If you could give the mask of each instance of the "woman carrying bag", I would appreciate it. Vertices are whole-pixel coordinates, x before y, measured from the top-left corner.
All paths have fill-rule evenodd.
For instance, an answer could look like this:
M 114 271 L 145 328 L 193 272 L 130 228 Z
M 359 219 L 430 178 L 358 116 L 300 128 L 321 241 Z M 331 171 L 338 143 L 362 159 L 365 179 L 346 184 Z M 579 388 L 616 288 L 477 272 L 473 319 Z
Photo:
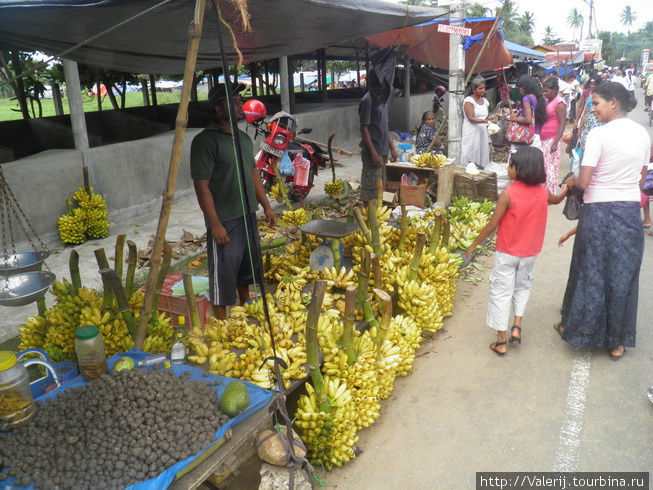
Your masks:
M 506 138 L 511 144 L 511 149 L 515 151 L 522 146 L 533 146 L 541 150 L 541 145 L 539 133 L 542 126 L 546 120 L 546 102 L 543 97 L 539 81 L 529 75 L 522 75 L 517 82 L 517 87 L 522 97 L 521 108 L 513 110 L 508 120 L 510 124 L 506 132 Z

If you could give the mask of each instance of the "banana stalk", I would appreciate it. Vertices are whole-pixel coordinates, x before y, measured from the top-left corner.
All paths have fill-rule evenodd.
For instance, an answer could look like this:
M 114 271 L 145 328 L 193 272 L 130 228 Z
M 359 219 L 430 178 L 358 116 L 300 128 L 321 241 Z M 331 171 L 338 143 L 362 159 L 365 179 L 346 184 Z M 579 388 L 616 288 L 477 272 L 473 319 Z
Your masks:
M 347 354 L 347 361 L 349 365 L 353 365 L 357 359 L 357 354 L 353 346 L 354 332 L 354 322 L 356 299 L 356 286 L 350 286 L 346 288 L 345 297 L 345 305 L 343 327 L 343 332 L 341 340 L 342 349 Z
M 334 238 L 331 241 L 331 246 L 334 259 L 334 265 L 337 269 L 341 266 L 340 245 L 340 241 Z
M 104 268 L 100 270 L 103 280 L 112 291 L 118 305 L 118 309 L 127 326 L 129 332 L 132 339 L 136 338 L 137 325 L 130 308 L 126 294 L 120 278 L 115 271 L 108 268 Z
M 113 290 L 108 282 L 107 277 L 102 274 L 103 292 L 103 309 L 110 308 L 113 304 L 114 297 Z M 101 248 L 94 251 L 99 268 L 100 272 L 105 269 L 110 269 L 104 248 Z
M 374 292 L 378 299 L 381 301 L 383 309 L 381 321 L 377 333 L 375 341 L 377 349 L 377 355 L 381 356 L 381 347 L 386 337 L 392 317 L 392 300 L 389 294 L 382 290 L 375 288 Z
M 260 249 L 263 250 L 267 250 L 272 249 L 278 247 L 287 243 L 287 237 L 278 237 L 272 240 L 264 241 L 260 241 Z
M 401 257 L 403 257 L 405 247 L 405 243 L 407 232 L 407 215 L 404 197 L 400 197 L 401 214 L 400 229 L 400 239 L 398 248 Z
M 332 150 L 332 141 L 335 136 L 335 133 L 331 133 L 329 136 L 327 146 L 327 150 L 331 166 L 332 174 L 332 182 L 335 182 L 336 180 L 335 165 L 335 161 L 333 157 Z
M 379 228 L 377 210 L 378 209 L 376 200 L 370 200 L 368 208 L 368 220 L 369 226 L 371 233 L 372 241 L 371 245 L 373 250 L 377 257 L 381 257 L 382 254 L 381 249 Z
M 123 274 L 124 252 L 124 248 L 126 237 L 126 235 L 122 234 L 116 237 L 115 251 L 114 256 L 114 269 L 119 279 L 122 281 Z
M 449 220 L 444 217 L 443 218 L 442 227 L 443 225 L 441 240 L 441 246 L 444 246 L 448 251 L 449 249 L 449 241 L 451 230 L 451 225 Z
M 417 235 L 414 253 L 410 265 L 409 280 L 413 281 L 417 281 L 417 271 L 419 266 L 424 245 L 425 241 L 425 235 L 423 232 L 419 232 Z
M 440 243 L 440 241 L 444 219 L 444 217 L 439 210 L 435 212 L 435 221 L 433 231 L 431 237 L 428 252 L 433 255 Z
M 371 254 L 371 261 L 372 277 L 373 275 L 375 285 L 377 288 L 382 286 L 382 270 L 380 262 L 379 257 L 374 254 Z
M 329 413 L 330 409 L 330 404 L 327 397 L 318 357 L 319 348 L 318 341 L 318 323 L 321 309 L 327 285 L 326 281 L 316 281 L 314 284 L 311 301 L 308 310 L 306 329 L 306 343 L 307 363 L 309 367 L 312 381 L 319 407 L 322 412 Z
M 280 173 L 278 167 L 274 162 L 270 160 L 269 164 L 271 165 L 275 172 L 276 177 L 278 180 L 280 193 L 283 200 L 289 210 L 294 210 L 294 208 L 288 197 L 287 193 L 287 189 L 284 182 L 283 178 Z
M 38 312 L 39 315 L 44 316 L 47 310 L 47 307 L 45 301 L 45 297 L 43 296 L 37 300 L 37 304 Z
M 372 242 L 373 244 L 372 234 L 365 221 L 359 208 L 355 208 L 354 211 L 354 216 L 368 244 L 373 248 Z
M 186 299 L 187 303 L 191 316 L 190 321 L 191 321 L 190 330 L 194 327 L 203 328 L 203 326 L 200 320 L 199 314 L 195 297 L 194 289 L 192 283 L 192 276 L 187 273 L 183 273 L 183 282 Z
M 360 269 L 358 273 L 358 282 L 356 296 L 356 303 L 357 307 L 362 309 L 365 301 L 368 295 L 369 280 L 370 274 L 370 254 L 367 250 L 363 250 L 363 258 Z
M 81 277 L 79 267 L 79 255 L 77 251 L 73 249 L 70 254 L 69 263 L 69 267 L 73 289 L 76 294 L 82 286 Z
M 129 240 L 127 241 L 128 251 L 128 264 L 125 283 L 126 293 L 130 299 L 132 295 L 134 290 L 134 280 L 135 272 L 137 264 L 137 249 L 136 245 L 133 241 Z
M 383 204 L 383 181 L 380 177 L 378 180 L 377 178 L 377 194 L 376 207 L 380 208 Z

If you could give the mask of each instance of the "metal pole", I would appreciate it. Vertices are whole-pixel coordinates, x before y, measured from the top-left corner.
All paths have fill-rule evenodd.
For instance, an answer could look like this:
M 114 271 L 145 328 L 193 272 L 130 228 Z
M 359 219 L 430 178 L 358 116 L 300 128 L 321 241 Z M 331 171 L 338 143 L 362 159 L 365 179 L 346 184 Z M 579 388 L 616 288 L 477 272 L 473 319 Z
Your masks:
M 288 61 L 287 56 L 280 56 L 279 59 L 279 68 L 281 91 L 281 110 L 290 113 L 290 93 L 289 89 L 288 66 Z
M 89 144 L 83 106 L 81 95 L 81 91 L 78 68 L 76 62 L 69 60 L 63 59 L 64 75 L 66 82 L 66 89 L 71 119 L 71 123 L 75 147 L 78 150 L 85 150 L 89 148 Z

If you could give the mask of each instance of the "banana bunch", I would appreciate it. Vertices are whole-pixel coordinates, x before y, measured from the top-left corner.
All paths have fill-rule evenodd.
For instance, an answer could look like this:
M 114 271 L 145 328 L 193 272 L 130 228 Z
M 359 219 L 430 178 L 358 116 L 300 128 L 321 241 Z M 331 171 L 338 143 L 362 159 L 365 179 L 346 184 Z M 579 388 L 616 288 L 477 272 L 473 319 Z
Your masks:
M 304 267 L 292 266 L 290 269 L 290 274 L 282 275 L 278 272 L 273 276 L 279 283 L 277 290 L 278 292 L 291 293 L 301 293 L 301 292 L 308 282 L 310 278 L 311 271 L 310 267 Z
M 108 237 L 109 229 L 109 224 L 106 207 L 106 203 L 102 196 L 94 193 L 92 188 L 79 187 L 72 196 L 77 206 L 73 208 L 73 202 L 69 199 L 66 200 L 68 211 L 58 219 L 58 228 L 61 240 L 66 244 L 78 244 L 83 243 L 88 239 Z
M 396 369 L 397 376 L 407 376 L 412 370 L 412 366 L 415 359 L 415 354 L 423 339 L 422 331 L 415 321 L 401 315 L 397 315 L 391 321 L 386 338 L 390 342 L 398 347 L 400 352 L 399 363 Z
M 49 324 L 46 318 L 40 314 L 27 319 L 19 329 L 20 339 L 19 350 L 22 351 L 33 348 L 41 348 L 44 343 L 47 330 Z
M 324 386 L 330 408 L 328 413 L 322 412 L 319 408 L 315 391 L 311 383 L 306 383 L 307 395 L 303 395 L 299 398 L 295 425 L 299 428 L 302 434 L 302 440 L 306 443 L 309 460 L 316 464 L 321 464 L 327 469 L 344 464 L 355 457 L 354 448 L 358 440 L 355 418 L 355 408 L 351 402 L 353 397 L 345 381 L 324 376 Z
M 435 155 L 431 153 L 426 153 L 416 154 L 411 155 L 410 162 L 414 164 L 419 167 L 425 167 L 438 168 L 446 163 L 447 159 L 445 155 L 441 154 Z
M 433 255 L 426 251 L 422 254 L 419 267 L 417 272 L 419 280 L 429 284 L 436 289 L 438 300 L 438 304 L 444 317 L 451 315 L 456 288 L 456 279 L 459 274 L 459 260 L 444 247 L 438 247 Z
M 341 195 L 344 188 L 344 181 L 341 179 L 337 179 L 334 181 L 327 181 L 324 186 L 325 191 L 327 195 L 334 197 Z
M 299 208 L 294 210 L 287 210 L 282 212 L 281 216 L 281 220 L 286 224 L 298 227 L 308 222 L 310 219 L 305 209 L 303 208 Z
M 344 266 L 336 269 L 333 265 L 332 267 L 328 267 L 319 272 L 318 278 L 327 282 L 327 286 L 331 289 L 335 288 L 344 290 L 349 286 L 357 285 L 355 272 L 353 269 L 347 270 Z M 334 300 L 336 301 L 341 298 L 335 298 Z
M 105 352 L 108 356 L 128 350 L 133 346 L 133 341 L 130 336 L 125 323 L 121 316 L 112 311 L 102 309 L 102 305 L 99 301 L 98 303 L 84 306 L 80 311 L 79 318 L 80 325 L 96 325 L 104 341 Z
M 409 267 L 398 270 L 397 278 L 398 305 L 410 319 L 414 320 L 421 329 L 436 332 L 443 326 L 442 322 L 443 318 L 439 305 L 436 289 L 430 283 L 417 280 L 410 280 L 408 276 Z
M 269 192 L 268 193 L 269 198 L 272 199 L 277 200 L 282 197 L 281 186 L 281 185 L 278 179 L 275 179 L 274 183 L 270 188 Z
M 394 382 L 398 374 L 399 367 L 402 360 L 402 353 L 400 347 L 394 344 L 391 339 L 386 338 L 381 343 L 377 351 L 376 367 L 377 375 L 378 396 L 381 400 L 389 398 L 394 388 Z
M 61 241 L 65 244 L 80 244 L 86 242 L 86 235 L 87 227 L 84 215 L 83 210 L 78 208 L 79 209 L 72 209 L 66 214 L 59 217 L 57 222 L 58 230 Z

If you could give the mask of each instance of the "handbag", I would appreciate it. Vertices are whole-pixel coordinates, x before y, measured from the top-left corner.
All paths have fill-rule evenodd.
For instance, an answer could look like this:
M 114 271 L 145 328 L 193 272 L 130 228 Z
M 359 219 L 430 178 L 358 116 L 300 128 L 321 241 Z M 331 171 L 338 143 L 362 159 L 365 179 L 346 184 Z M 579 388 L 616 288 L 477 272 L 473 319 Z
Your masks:
M 647 171 L 647 172 L 642 190 L 645 195 L 649 196 L 653 196 L 653 169 L 651 169 Z
M 506 132 L 506 140 L 512 143 L 520 143 L 530 145 L 533 143 L 535 131 L 535 124 L 526 125 L 518 123 L 514 121 L 510 123 Z

